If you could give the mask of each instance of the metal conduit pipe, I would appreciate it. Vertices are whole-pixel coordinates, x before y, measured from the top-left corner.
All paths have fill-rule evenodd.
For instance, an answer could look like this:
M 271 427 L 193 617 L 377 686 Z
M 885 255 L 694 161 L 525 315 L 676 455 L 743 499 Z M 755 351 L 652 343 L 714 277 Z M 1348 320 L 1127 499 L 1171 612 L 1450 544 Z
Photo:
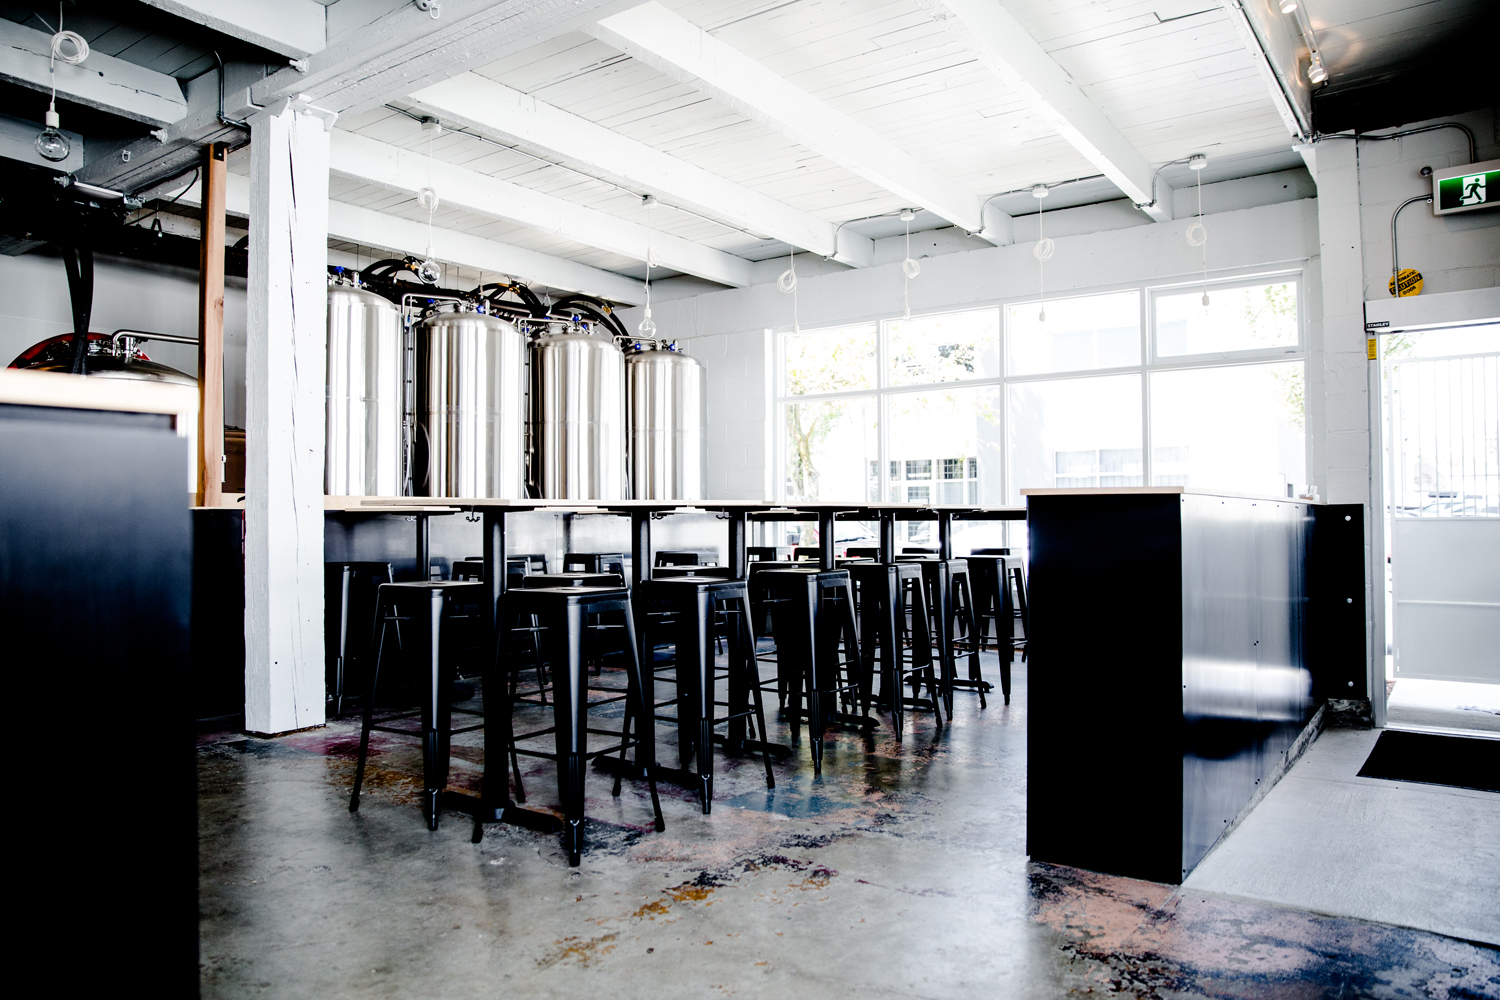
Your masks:
M 1419 202 L 1432 203 L 1432 195 L 1423 195 L 1411 198 L 1402 203 L 1393 213 L 1391 220 L 1392 259 L 1393 263 L 1392 278 L 1392 295 L 1400 298 L 1398 249 L 1397 238 L 1397 220 L 1402 210 L 1412 204 Z

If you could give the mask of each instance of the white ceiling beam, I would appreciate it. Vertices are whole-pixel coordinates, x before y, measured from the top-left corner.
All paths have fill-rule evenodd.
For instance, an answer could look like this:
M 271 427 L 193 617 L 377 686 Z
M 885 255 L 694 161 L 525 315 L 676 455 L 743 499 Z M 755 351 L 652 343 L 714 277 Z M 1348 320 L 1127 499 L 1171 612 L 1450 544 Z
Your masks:
M 456 74 L 535 45 L 629 5 L 633 0 L 442 0 L 436 20 L 407 0 L 338 0 L 327 8 L 327 44 L 307 58 L 302 70 L 287 67 L 265 77 L 263 66 L 230 62 L 224 112 L 232 119 L 246 119 L 261 107 L 305 92 L 315 105 L 347 115 L 365 110 Z M 130 191 L 195 165 L 201 144 L 211 141 L 239 142 L 245 133 L 218 120 L 217 75 L 205 74 L 189 83 L 190 115 L 158 136 L 112 147 L 90 158 L 80 178 L 104 186 Z
M 434 229 L 433 234 L 435 258 L 443 262 L 509 276 L 555 289 L 586 294 L 623 304 L 640 305 L 646 301 L 641 281 L 577 262 L 450 230 Z M 386 215 L 366 208 L 329 201 L 329 237 L 362 245 L 400 256 L 416 252 L 426 246 L 429 237 L 427 224 Z M 229 173 L 226 188 L 226 212 L 232 216 L 249 217 L 249 177 Z M 195 181 L 176 201 L 177 206 L 194 207 L 201 205 L 201 185 Z
M 408 100 L 425 113 L 491 136 L 500 137 L 591 174 L 656 197 L 663 202 L 723 221 L 736 228 L 770 237 L 853 266 L 869 266 L 873 259 L 873 240 L 851 233 L 843 240 L 833 224 L 638 141 L 474 73 L 466 73 L 410 94 Z
M 291 58 L 303 58 L 326 47 L 326 7 L 315 0 L 142 0 L 147 4 L 211 29 Z
M 522 186 L 438 160 L 429 160 L 425 153 L 408 150 L 337 129 L 331 140 L 330 173 L 414 196 L 424 187 L 434 187 L 443 205 L 458 208 L 482 217 L 507 221 L 641 261 L 651 254 L 657 265 L 736 287 L 752 284 L 752 262 L 686 239 L 656 232 L 638 224 Z
M 171 125 L 187 115 L 187 103 L 181 87 L 173 77 L 97 52 L 92 52 L 82 64 L 74 65 L 58 60 L 52 73 L 51 35 L 7 20 L 0 20 L 0 80 L 49 94 L 55 82 L 58 96 L 72 102 L 157 126 Z M 38 117 L 46 104 L 39 102 Z
M 442 0 L 436 19 L 410 2 L 394 3 L 390 0 L 340 0 L 328 10 L 327 45 L 309 57 L 305 71 L 287 68 L 250 87 L 254 102 L 260 105 L 306 93 L 315 105 L 345 114 L 357 113 L 480 65 L 484 65 L 582 26 L 628 5 L 631 0 Z
M 985 66 L 1018 92 L 1067 141 L 1157 222 L 1171 219 L 1164 199 L 1159 201 L 1153 188 L 1153 172 L 1149 163 L 1089 99 L 1067 73 L 998 0 L 916 0 L 951 34 L 963 42 Z
M 860 176 L 972 233 L 983 230 L 979 197 L 891 143 L 661 5 L 651 2 L 603 19 L 586 30 L 596 38 L 666 75 L 711 96 L 741 115 L 765 125 Z

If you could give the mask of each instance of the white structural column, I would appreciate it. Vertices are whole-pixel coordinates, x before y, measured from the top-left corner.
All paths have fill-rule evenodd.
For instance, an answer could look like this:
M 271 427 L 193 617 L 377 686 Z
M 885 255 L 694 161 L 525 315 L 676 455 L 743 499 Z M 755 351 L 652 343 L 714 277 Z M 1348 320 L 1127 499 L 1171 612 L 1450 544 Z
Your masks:
M 1368 359 L 1365 306 L 1358 142 L 1321 142 L 1317 149 L 1318 221 L 1320 256 L 1318 263 L 1322 302 L 1322 330 L 1308 361 L 1307 398 L 1321 403 L 1321 414 L 1315 408 L 1308 413 L 1313 429 L 1320 423 L 1322 432 L 1309 435 L 1314 449 L 1310 464 L 1321 495 L 1330 503 L 1366 505 L 1366 562 L 1367 682 L 1377 725 L 1384 725 L 1384 699 L 1377 687 L 1384 683 L 1385 602 L 1370 581 L 1384 581 L 1385 559 L 1380 470 L 1378 466 L 1379 430 L 1378 365 Z
M 949 31 L 964 42 L 980 61 L 1022 95 L 1070 144 L 1158 222 L 1170 219 L 1170 214 L 1157 199 L 1149 163 L 1076 85 L 1067 72 L 1043 49 L 1012 14 L 996 0 L 919 0 Z
M 323 621 L 324 465 L 327 234 L 329 137 L 323 118 L 288 108 L 252 120 L 246 371 L 246 730 L 257 733 L 280 733 L 322 724 L 325 720 Z

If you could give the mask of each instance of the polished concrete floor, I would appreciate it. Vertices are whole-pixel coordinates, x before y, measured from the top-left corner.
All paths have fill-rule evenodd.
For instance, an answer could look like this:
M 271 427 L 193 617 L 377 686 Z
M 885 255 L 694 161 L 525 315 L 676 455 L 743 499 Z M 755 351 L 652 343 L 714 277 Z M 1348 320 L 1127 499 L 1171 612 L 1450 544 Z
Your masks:
M 415 747 L 399 738 L 378 738 L 361 810 L 347 810 L 358 732 L 351 721 L 270 741 L 227 734 L 206 739 L 200 750 L 201 952 L 204 997 L 460 997 L 653 998 L 682 996 L 1020 998 L 1108 994 L 1141 997 L 1500 997 L 1500 950 L 1438 934 L 1304 909 L 1195 888 L 1181 889 L 1027 862 L 1024 851 L 1026 670 L 1018 667 L 1012 706 L 959 693 L 956 720 L 939 730 L 929 715 L 911 715 L 905 739 L 843 731 L 832 738 L 822 778 L 814 778 L 803 741 L 792 760 L 776 764 L 777 788 L 768 792 L 759 760 L 720 759 L 714 813 L 702 816 L 692 792 L 662 785 L 667 832 L 653 832 L 645 788 L 628 782 L 617 800 L 602 774 L 589 779 L 590 845 L 579 868 L 570 869 L 555 837 L 492 825 L 477 846 L 462 815 L 428 833 L 417 806 L 421 762 Z M 1076 817 L 1105 836 L 1132 817 L 1128 790 L 1100 789 L 1096 804 Z M 471 737 L 454 748 L 453 783 L 473 788 L 482 754 Z M 537 761 L 527 769 L 531 807 L 557 802 L 550 764 Z M 1294 859 L 1308 844 L 1288 839 L 1281 857 Z M 785 722 L 772 722 L 773 739 L 794 740 Z M 670 730 L 663 726 L 663 757 L 671 757 Z

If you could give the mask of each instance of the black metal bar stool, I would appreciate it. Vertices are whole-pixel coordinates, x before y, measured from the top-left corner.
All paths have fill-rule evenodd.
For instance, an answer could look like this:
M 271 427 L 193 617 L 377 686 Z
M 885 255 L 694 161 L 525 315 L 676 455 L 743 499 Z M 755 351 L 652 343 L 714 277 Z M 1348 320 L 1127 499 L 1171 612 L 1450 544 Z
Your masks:
M 943 722 L 941 686 L 934 669 L 931 633 L 921 566 L 911 562 L 885 564 L 871 563 L 852 565 L 847 568 L 859 594 L 860 649 L 867 686 L 873 677 L 877 657 L 880 663 L 880 706 L 892 713 L 893 729 L 898 740 L 903 736 L 905 707 L 932 709 L 940 726 Z M 905 640 L 910 620 L 911 656 L 907 658 Z M 919 699 L 923 685 L 928 689 L 930 700 Z M 905 697 L 906 685 L 912 686 L 912 698 Z
M 992 620 L 995 627 L 994 643 L 999 660 L 1001 689 L 1005 705 L 1010 703 L 1015 642 L 1014 637 L 1015 619 L 1006 554 L 991 550 L 975 550 L 967 558 L 970 568 L 973 588 L 975 624 L 978 632 L 977 641 L 981 649 L 989 640 L 989 625 Z
M 805 689 L 808 706 L 806 712 L 815 774 L 821 774 L 824 734 L 830 724 L 847 725 L 868 730 L 873 721 L 856 711 L 870 703 L 859 652 L 852 586 L 849 570 L 765 569 L 756 578 L 769 589 L 776 623 L 778 676 L 778 690 L 782 693 L 797 692 L 796 713 L 801 714 L 801 693 Z M 840 641 L 844 659 L 840 662 Z
M 356 773 L 349 809 L 357 812 L 372 730 L 420 738 L 423 746 L 424 776 L 423 810 L 431 830 L 438 829 L 440 795 L 447 783 L 450 737 L 482 728 L 482 724 L 455 730 L 451 724 L 452 712 L 482 717 L 482 712 L 451 708 L 451 692 L 454 676 L 455 644 L 452 637 L 453 623 L 459 619 L 480 619 L 484 585 L 472 582 L 422 581 L 382 584 L 379 589 L 379 632 L 364 712 Z M 394 626 L 398 656 L 408 662 L 421 685 L 420 710 L 385 718 L 379 726 L 372 721 L 381 672 L 385 659 L 385 637 Z M 420 717 L 419 730 L 389 726 L 391 722 Z M 401 623 L 408 623 L 409 636 L 404 641 L 401 634 Z
M 378 586 L 394 581 L 390 562 L 347 561 L 325 563 L 325 619 L 332 627 L 325 628 L 325 683 L 332 696 L 335 717 L 343 717 L 346 683 L 358 683 L 358 675 L 366 668 L 366 660 L 373 652 L 369 647 L 378 612 Z
M 962 560 L 944 560 L 921 555 L 905 554 L 897 557 L 899 562 L 909 562 L 921 567 L 927 592 L 934 644 L 940 657 L 944 707 L 950 721 L 953 716 L 953 691 L 956 686 L 976 688 L 981 696 L 981 706 L 985 706 L 985 682 L 976 676 L 979 672 L 978 651 L 972 642 L 964 642 L 970 659 L 968 680 L 961 681 L 957 678 L 956 653 L 957 641 L 954 630 L 955 620 L 962 620 L 966 625 L 965 640 L 972 634 L 972 600 L 967 577 L 967 564 Z M 955 564 L 961 566 L 961 583 L 955 587 Z
M 623 761 L 627 749 L 636 748 L 636 774 L 648 781 L 656 830 L 666 829 L 656 789 L 654 721 L 645 701 L 646 681 L 643 676 L 628 591 L 621 587 L 556 587 L 508 591 L 503 600 L 509 614 L 535 615 L 543 627 L 542 646 L 552 667 L 554 726 L 510 737 L 515 753 L 556 762 L 558 790 L 564 817 L 563 842 L 571 866 L 578 866 L 583 845 L 585 761 L 617 752 Z M 623 612 L 624 655 L 627 677 L 625 717 L 620 731 L 588 727 L 589 700 L 582 646 L 587 616 Z M 520 742 L 552 734 L 556 752 L 522 749 Z M 600 750 L 588 751 L 588 735 L 619 737 L 619 742 Z M 619 795 L 621 785 L 618 771 L 612 795 Z M 639 721 L 639 734 L 632 737 L 632 723 Z M 524 799 L 517 772 L 517 799 Z
M 677 691 L 675 720 L 658 716 L 659 721 L 677 721 L 679 728 L 679 749 L 683 767 L 696 755 L 697 775 L 683 775 L 698 786 L 703 813 L 710 813 L 713 794 L 713 743 L 720 742 L 732 751 L 742 751 L 758 745 L 764 759 L 768 789 L 775 786 L 756 661 L 747 586 L 744 580 L 683 577 L 642 581 L 636 598 L 652 611 L 665 613 L 653 628 L 668 631 L 674 644 L 674 661 Z M 720 614 L 728 618 L 728 698 L 722 703 L 715 699 L 714 641 Z M 758 740 L 754 744 L 747 736 L 746 721 L 753 716 Z M 727 725 L 726 735 L 719 739 L 714 731 L 718 725 Z M 729 711 L 724 717 L 714 715 L 720 705 Z M 648 649 L 656 646 L 655 636 L 648 636 Z
M 974 611 L 975 605 L 968 561 L 961 558 L 947 559 L 950 591 L 950 619 L 949 624 L 950 642 L 956 654 L 962 649 L 968 662 L 968 676 L 964 678 L 954 676 L 951 681 L 953 688 L 972 690 L 980 694 L 980 708 L 987 708 L 986 695 L 994 686 L 982 678 L 980 656 L 981 644 Z M 962 625 L 962 633 L 956 630 L 957 625 Z

